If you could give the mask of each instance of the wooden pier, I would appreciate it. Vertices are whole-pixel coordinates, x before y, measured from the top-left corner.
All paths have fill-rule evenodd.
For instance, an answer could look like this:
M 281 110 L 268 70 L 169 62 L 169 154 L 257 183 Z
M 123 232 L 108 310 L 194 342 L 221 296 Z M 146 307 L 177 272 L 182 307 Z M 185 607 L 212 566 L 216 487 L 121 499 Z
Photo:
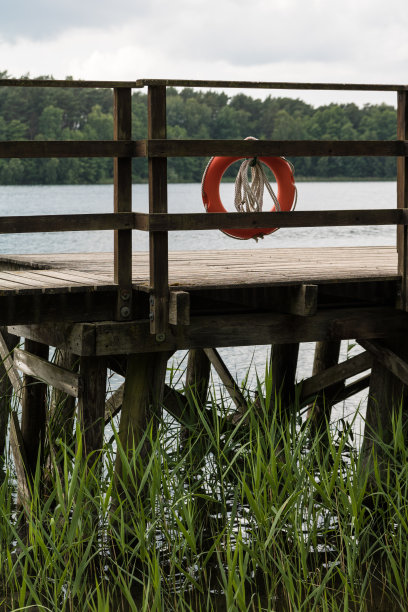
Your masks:
M 10 440 L 16 465 L 21 500 L 29 498 L 29 485 L 43 444 L 48 414 L 46 395 L 48 385 L 66 401 L 61 427 L 70 428 L 76 413 L 83 430 L 83 448 L 86 455 L 102 447 L 104 424 L 121 410 L 120 437 L 124 444 L 133 437 L 139 439 L 152 412 L 164 406 L 176 417 L 174 390 L 165 387 L 165 365 L 176 349 L 190 350 L 185 386 L 196 385 L 204 402 L 211 364 L 218 372 L 239 412 L 244 402 L 239 390 L 217 351 L 218 347 L 271 344 L 273 380 L 289 408 L 294 389 L 299 342 L 317 342 L 313 374 L 301 386 L 300 402 L 303 406 L 320 397 L 311 416 L 317 425 L 330 415 L 330 405 L 369 387 L 367 426 L 383 425 L 383 436 L 389 436 L 393 401 L 399 403 L 408 381 L 408 313 L 408 277 L 407 86 L 353 85 L 139 80 L 132 83 L 6 79 L 0 82 L 0 87 L 106 87 L 114 90 L 114 139 L 110 141 L 48 141 L 0 142 L 0 157 L 111 157 L 115 160 L 113 213 L 64 215 L 9 216 L 0 218 L 0 233 L 112 230 L 115 236 L 113 253 L 5 255 L 0 256 L 0 353 L 3 360 L 2 395 L 0 399 L 0 444 L 4 444 L 5 426 L 11 388 L 23 405 L 21 420 L 11 411 Z M 397 225 L 398 233 L 396 247 L 307 248 L 273 249 L 266 249 L 240 250 L 233 241 L 229 251 L 168 252 L 168 231 L 271 227 L 270 213 L 168 214 L 167 209 L 167 157 L 205 155 L 238 156 L 391 156 L 397 159 L 398 187 L 394 210 L 301 211 L 275 213 L 272 227 L 301 227 L 371 225 Z M 166 86 L 396 91 L 398 110 L 398 141 L 199 141 L 166 139 Z M 131 197 L 131 162 L 135 156 L 149 159 L 149 213 L 133 213 Z M 132 141 L 131 124 L 131 89 L 148 87 L 148 139 Z M 340 340 L 355 339 L 363 346 L 362 354 L 338 364 Z M 109 368 L 126 376 L 123 386 L 106 403 L 106 381 Z M 132 252 L 132 231 L 149 232 L 149 253 Z M 58 349 L 58 359 L 51 364 L 49 346 Z M 345 385 L 346 379 L 368 371 L 358 380 Z M 366 435 L 365 450 L 372 444 Z

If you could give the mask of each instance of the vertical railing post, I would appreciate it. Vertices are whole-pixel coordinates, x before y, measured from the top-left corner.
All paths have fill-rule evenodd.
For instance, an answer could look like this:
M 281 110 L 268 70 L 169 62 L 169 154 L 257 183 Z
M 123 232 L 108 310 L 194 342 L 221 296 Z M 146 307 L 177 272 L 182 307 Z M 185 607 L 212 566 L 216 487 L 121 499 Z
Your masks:
M 151 289 L 150 302 L 150 332 L 155 335 L 158 342 L 163 342 L 166 337 L 168 322 L 168 232 L 149 232 L 150 282 Z M 167 158 L 149 158 L 149 213 L 167 213 Z M 166 86 L 148 86 L 148 139 L 166 139 Z
M 131 318 L 132 304 L 132 230 L 115 230 L 114 235 L 114 282 L 118 284 L 118 294 L 116 314 L 116 320 L 127 320 Z M 114 158 L 114 212 L 131 212 L 132 208 L 132 157 L 127 157 Z M 114 88 L 114 140 L 131 140 L 132 134 L 131 115 L 131 88 Z
M 401 294 L 400 305 L 401 309 L 407 311 L 408 307 L 408 233 L 406 225 L 399 225 L 397 229 L 398 270 L 398 272 L 401 276 Z M 408 208 L 408 157 L 397 157 L 397 204 L 398 208 Z M 397 138 L 400 140 L 408 140 L 408 92 L 404 90 L 398 92 L 397 121 Z

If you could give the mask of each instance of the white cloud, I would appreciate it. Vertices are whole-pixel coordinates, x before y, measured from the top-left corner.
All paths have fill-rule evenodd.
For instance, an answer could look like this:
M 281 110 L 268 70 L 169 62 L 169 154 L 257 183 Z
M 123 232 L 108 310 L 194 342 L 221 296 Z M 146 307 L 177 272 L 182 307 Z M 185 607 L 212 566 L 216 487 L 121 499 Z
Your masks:
M 135 79 L 140 77 L 193 78 L 280 81 L 377 82 L 397 83 L 406 81 L 408 8 L 405 0 L 390 0 L 386 3 L 375 0 L 307 0 L 226 0 L 222 3 L 215 0 L 152 0 L 145 2 L 126 0 L 90 2 L 43 0 L 38 1 L 14 0 L 4 12 L 0 28 L 0 69 L 6 69 L 16 77 L 29 72 L 33 75 L 52 74 L 59 79 L 68 75 L 88 79 Z M 11 28 L 17 9 L 28 11 L 15 29 Z M 302 93 L 296 95 L 311 100 L 324 99 L 328 95 Z M 30 22 L 33 5 L 37 9 L 35 25 Z M 372 98 L 358 94 L 359 102 Z M 345 97 L 334 93 L 336 100 Z

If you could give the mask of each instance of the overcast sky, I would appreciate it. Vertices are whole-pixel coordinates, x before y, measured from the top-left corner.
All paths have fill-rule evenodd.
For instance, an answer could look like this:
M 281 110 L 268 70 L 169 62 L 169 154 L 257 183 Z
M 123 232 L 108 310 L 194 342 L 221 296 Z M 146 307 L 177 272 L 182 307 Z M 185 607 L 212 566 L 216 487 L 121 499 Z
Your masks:
M 12 76 L 52 74 L 56 78 L 64 78 L 68 75 L 83 79 L 134 80 L 141 77 L 163 78 L 234 79 L 240 80 L 397 83 L 408 83 L 408 0 L 113 0 L 1 0 L 0 37 L 0 70 L 7 70 Z M 297 96 L 317 104 L 333 99 L 353 99 L 361 104 L 367 101 L 395 101 L 394 94 L 350 95 L 297 92 Z

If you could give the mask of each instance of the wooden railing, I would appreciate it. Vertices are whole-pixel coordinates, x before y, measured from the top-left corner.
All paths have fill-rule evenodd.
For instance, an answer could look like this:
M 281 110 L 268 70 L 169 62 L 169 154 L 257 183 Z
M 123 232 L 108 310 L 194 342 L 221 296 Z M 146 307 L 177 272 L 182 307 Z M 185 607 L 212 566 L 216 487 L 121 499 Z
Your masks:
M 168 231 L 252 228 L 260 228 L 271 225 L 269 213 L 169 214 L 167 208 L 167 158 L 183 156 L 344 156 L 397 156 L 397 209 L 383 210 L 281 212 L 274 217 L 273 226 L 278 227 L 302 227 L 356 225 L 397 225 L 398 269 L 402 279 L 401 308 L 408 311 L 408 247 L 407 243 L 408 203 L 407 161 L 408 157 L 408 85 L 333 84 L 317 83 L 279 83 L 238 81 L 140 80 L 131 82 L 8 79 L 0 81 L 0 86 L 15 87 L 112 88 L 114 93 L 114 139 L 110 141 L 50 141 L 0 142 L 0 158 L 99 157 L 114 157 L 114 212 L 109 214 L 49 215 L 0 218 L 0 233 L 102 230 L 114 230 L 114 279 L 118 286 L 117 320 L 127 320 L 131 317 L 132 281 L 132 228 L 149 232 L 150 275 L 150 309 L 151 331 L 159 342 L 164 340 L 168 324 L 169 300 L 168 271 Z M 384 91 L 397 93 L 397 141 L 327 141 L 305 140 L 300 141 L 172 140 L 166 138 L 166 90 L 167 86 L 219 88 L 354 91 Z M 131 195 L 132 182 L 131 163 L 133 157 L 146 157 L 149 165 L 149 214 L 133 213 Z M 131 89 L 148 87 L 148 139 L 131 141 Z

